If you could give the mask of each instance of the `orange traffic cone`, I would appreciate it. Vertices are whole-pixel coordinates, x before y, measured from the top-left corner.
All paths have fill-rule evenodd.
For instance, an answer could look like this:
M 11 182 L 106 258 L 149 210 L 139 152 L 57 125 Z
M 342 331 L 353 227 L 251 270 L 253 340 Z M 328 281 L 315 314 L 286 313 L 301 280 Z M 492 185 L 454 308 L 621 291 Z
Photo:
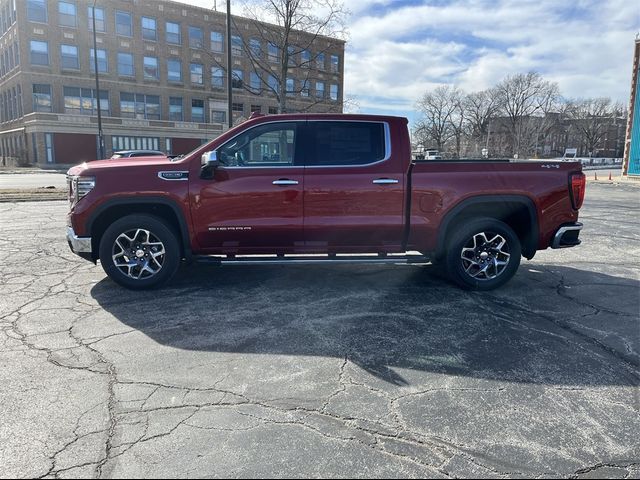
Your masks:
M 594 180 L 598 181 L 596 180 L 598 180 L 597 176 L 597 172 L 594 172 Z

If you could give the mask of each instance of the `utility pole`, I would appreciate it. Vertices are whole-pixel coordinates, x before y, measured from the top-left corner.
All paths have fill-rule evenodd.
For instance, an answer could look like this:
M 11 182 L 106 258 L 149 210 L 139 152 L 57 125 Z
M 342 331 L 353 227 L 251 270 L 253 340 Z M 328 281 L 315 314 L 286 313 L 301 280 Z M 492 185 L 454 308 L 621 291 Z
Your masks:
M 94 62 L 96 86 L 96 91 L 95 95 L 97 104 L 98 130 L 99 151 L 100 159 L 104 159 L 105 155 L 104 146 L 104 139 L 102 127 L 101 111 L 100 92 L 99 80 L 98 61 L 97 43 L 96 34 L 96 12 L 95 8 L 97 0 L 94 0 L 92 9 L 93 29 L 94 57 Z
M 227 48 L 227 84 L 228 106 L 228 129 L 232 128 L 233 124 L 232 109 L 232 67 L 231 60 L 232 62 L 231 49 L 232 42 L 231 39 L 231 19 L 230 0 L 227 0 L 226 26 Z

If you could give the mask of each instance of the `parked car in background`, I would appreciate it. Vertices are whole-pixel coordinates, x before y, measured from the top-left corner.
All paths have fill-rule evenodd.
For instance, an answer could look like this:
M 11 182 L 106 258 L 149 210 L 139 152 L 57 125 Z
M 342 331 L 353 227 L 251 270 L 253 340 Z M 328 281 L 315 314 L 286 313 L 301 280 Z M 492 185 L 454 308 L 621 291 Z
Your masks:
M 137 157 L 143 157 L 158 156 L 167 157 L 167 155 L 161 151 L 151 150 L 123 150 L 114 152 L 110 159 L 128 158 Z

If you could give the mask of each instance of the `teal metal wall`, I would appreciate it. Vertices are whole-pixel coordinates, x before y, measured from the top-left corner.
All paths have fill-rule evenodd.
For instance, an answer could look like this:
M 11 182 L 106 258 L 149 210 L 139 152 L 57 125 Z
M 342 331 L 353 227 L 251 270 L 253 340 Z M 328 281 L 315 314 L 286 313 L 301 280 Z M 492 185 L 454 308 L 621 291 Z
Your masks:
M 640 175 L 640 65 L 636 79 L 636 94 L 633 108 L 632 129 L 631 127 L 630 144 L 628 167 L 627 175 Z

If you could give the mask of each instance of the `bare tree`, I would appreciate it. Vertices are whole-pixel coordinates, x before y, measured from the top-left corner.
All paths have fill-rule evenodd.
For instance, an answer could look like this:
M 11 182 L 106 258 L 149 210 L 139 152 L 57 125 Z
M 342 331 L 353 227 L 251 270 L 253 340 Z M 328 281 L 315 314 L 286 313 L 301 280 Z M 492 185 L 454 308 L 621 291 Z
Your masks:
M 243 35 L 237 34 L 240 44 L 233 44 L 233 40 L 229 39 L 230 48 L 236 49 L 236 53 L 247 56 L 252 67 L 252 72 L 257 78 L 258 85 L 251 81 L 247 82 L 236 79 L 238 86 L 256 95 L 260 95 L 265 91 L 274 95 L 278 102 L 278 113 L 287 113 L 287 97 L 303 93 L 309 100 L 307 109 L 319 103 L 324 102 L 324 98 L 310 96 L 311 80 L 318 72 L 318 68 L 322 62 L 322 70 L 328 59 L 327 55 L 340 45 L 346 36 L 345 21 L 347 11 L 339 0 L 256 0 L 244 2 L 244 22 L 249 22 L 248 29 L 252 36 L 248 38 L 244 31 L 232 15 L 232 26 L 236 33 L 242 31 Z M 336 66 L 331 62 L 329 67 L 332 72 Z M 296 80 L 291 75 L 293 71 L 296 75 Z
M 544 120 L 546 115 L 557 107 L 560 97 L 558 84 L 544 80 L 538 72 L 530 72 L 526 74 L 518 74 L 507 77 L 496 86 L 502 112 L 506 117 L 512 145 L 512 153 L 518 155 L 527 154 L 536 148 L 541 132 L 545 131 Z
M 468 94 L 464 98 L 466 117 L 470 139 L 476 146 L 472 149 L 473 155 L 480 155 L 482 148 L 487 145 L 490 132 L 490 122 L 500 109 L 499 98 L 496 90 L 494 88 Z
M 460 109 L 462 92 L 455 86 L 446 85 L 440 86 L 430 92 L 426 92 L 417 104 L 417 108 L 421 112 L 422 116 L 414 128 L 414 135 L 418 143 L 428 148 L 433 147 L 437 148 L 439 151 L 443 151 L 447 142 L 456 135 L 453 124 L 456 111 Z
M 571 122 L 571 127 L 576 130 L 578 137 L 590 156 L 595 155 L 598 149 L 602 147 L 608 132 L 616 117 L 621 115 L 623 108 L 620 104 L 613 103 L 611 99 L 606 97 L 601 97 L 597 98 L 574 99 L 567 101 L 566 114 Z

